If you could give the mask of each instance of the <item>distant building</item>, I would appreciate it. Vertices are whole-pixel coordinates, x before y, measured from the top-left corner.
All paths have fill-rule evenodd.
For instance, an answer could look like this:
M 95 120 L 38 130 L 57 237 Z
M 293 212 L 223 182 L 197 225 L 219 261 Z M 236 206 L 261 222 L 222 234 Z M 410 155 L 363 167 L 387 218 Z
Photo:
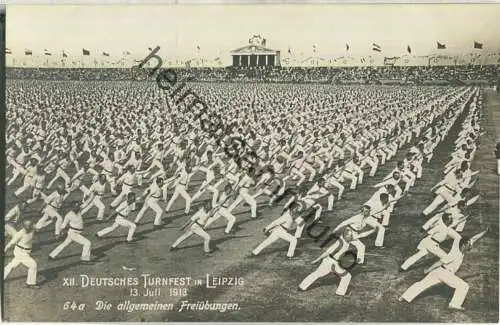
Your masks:
M 230 52 L 232 57 L 232 67 L 259 67 L 280 66 L 280 51 L 270 49 L 265 47 L 266 40 L 261 38 L 260 36 L 254 36 L 248 40 L 250 44 L 232 51 Z

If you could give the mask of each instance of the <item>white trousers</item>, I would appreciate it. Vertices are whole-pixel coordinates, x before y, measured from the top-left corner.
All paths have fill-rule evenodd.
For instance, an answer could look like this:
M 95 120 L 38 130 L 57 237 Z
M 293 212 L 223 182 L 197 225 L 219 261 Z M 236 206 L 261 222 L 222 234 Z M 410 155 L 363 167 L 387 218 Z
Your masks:
M 402 265 L 401 268 L 404 270 L 406 270 L 422 258 L 426 256 L 427 254 L 431 253 L 435 255 L 440 258 L 444 258 L 447 254 L 438 244 L 429 237 L 425 237 L 427 238 L 422 239 L 418 245 L 417 248 L 418 251 L 407 259 Z
M 38 230 L 44 228 L 52 223 L 53 219 L 55 219 L 55 234 L 56 236 L 60 234 L 61 228 L 60 230 L 63 220 L 62 216 L 52 207 L 48 206 L 44 209 L 44 213 L 37 223 L 35 224 L 35 228 Z
M 334 273 L 340 276 L 341 280 L 335 294 L 343 296 L 347 291 L 350 281 L 352 277 L 348 271 L 341 267 L 338 261 L 330 257 L 325 257 L 322 261 L 318 268 L 310 274 L 299 284 L 299 288 L 303 290 L 307 290 L 315 281 L 331 273 Z
M 289 246 L 287 254 L 288 257 L 293 257 L 297 243 L 297 239 L 280 226 L 276 226 L 271 232 L 268 238 L 267 238 L 253 250 L 252 254 L 257 255 L 265 248 L 273 243 L 279 239 L 282 239 L 289 242 Z
M 368 165 L 371 167 L 370 174 L 368 174 L 372 177 L 374 176 L 378 167 L 378 159 L 374 159 L 373 157 L 365 157 L 359 166 L 361 170 L 362 168 L 363 170 L 364 166 Z
M 52 187 L 56 180 L 57 180 L 60 178 L 64 179 L 65 185 L 63 186 L 67 187 L 65 186 L 70 182 L 70 178 L 67 174 L 62 168 L 58 168 L 54 177 L 49 183 L 47 187 L 48 189 Z
M 180 194 L 184 199 L 186 203 L 185 210 L 185 214 L 189 213 L 192 200 L 192 199 L 186 190 L 186 186 L 184 185 L 178 184 L 175 188 L 174 192 L 170 200 L 167 205 L 166 210 L 167 211 L 169 211 L 172 205 L 175 201 Z
M 439 267 L 432 271 L 424 278 L 422 280 L 415 283 L 411 286 L 403 293 L 402 298 L 409 302 L 410 302 L 421 293 L 431 287 L 440 283 L 444 283 L 450 287 L 455 289 L 453 296 L 449 304 L 449 307 L 454 308 L 461 308 L 470 286 L 463 280 L 450 271 L 443 268 L 444 267 Z
M 436 190 L 436 196 L 431 204 L 424 209 L 423 213 L 424 215 L 428 215 L 434 211 L 439 205 L 445 201 L 449 202 L 453 200 L 453 194 L 446 187 L 442 186 Z
M 50 257 L 54 258 L 58 256 L 65 248 L 73 242 L 75 242 L 83 246 L 81 257 L 81 260 L 86 261 L 90 261 L 91 243 L 88 239 L 81 235 L 81 231 L 78 231 L 73 229 L 69 229 L 66 239 L 51 252 L 49 254 Z
M 132 222 L 121 216 L 117 216 L 114 222 L 111 226 L 105 228 L 99 231 L 97 234 L 100 237 L 112 232 L 118 228 L 120 226 L 128 228 L 129 230 L 128 229 L 127 241 L 131 241 L 133 238 L 134 233 L 136 229 L 136 225 Z
M 145 201 L 144 205 L 137 215 L 135 221 L 133 222 L 137 223 L 141 220 L 144 215 L 145 212 L 150 208 L 155 212 L 154 223 L 154 225 L 158 226 L 161 225 L 161 217 L 163 212 L 161 208 L 158 203 L 158 198 L 148 197 Z
M 229 233 L 234 225 L 236 219 L 234 215 L 227 209 L 223 207 L 221 207 L 214 215 L 207 220 L 205 224 L 205 228 L 207 228 L 214 222 L 218 220 L 221 216 L 227 219 L 227 223 L 225 230 L 225 233 Z
M 338 190 L 339 191 L 337 196 L 338 200 L 340 200 L 345 189 L 345 188 L 342 184 L 332 177 L 328 179 L 328 183 L 337 188 Z M 356 185 L 355 183 L 354 186 Z
M 25 265 L 28 269 L 27 279 L 26 283 L 29 285 L 35 285 L 36 283 L 37 268 L 37 264 L 35 260 L 30 256 L 30 250 L 21 249 L 17 245 L 14 249 L 14 258 L 5 266 L 4 273 L 4 281 L 12 270 L 21 264 Z
M 358 178 L 353 174 L 349 172 L 343 171 L 341 175 L 341 177 L 347 179 L 351 181 L 350 189 L 353 190 L 355 190 L 358 182 Z
M 194 223 L 187 232 L 185 232 L 182 236 L 178 238 L 172 246 L 174 248 L 175 248 L 179 245 L 185 240 L 194 234 L 198 235 L 199 236 L 204 239 L 204 252 L 210 252 L 210 236 L 201 226 L 196 223 Z
M 257 216 L 256 212 L 257 208 L 257 203 L 254 197 L 250 195 L 249 194 L 247 189 L 245 188 L 241 188 L 243 189 L 240 189 L 239 195 L 235 201 L 233 202 L 229 208 L 229 211 L 231 211 L 235 208 L 244 200 L 251 208 L 251 216 L 252 218 L 256 218 Z
M 95 195 L 91 202 L 81 211 L 82 216 L 83 215 L 87 212 L 93 207 L 95 207 L 98 209 L 97 220 L 101 220 L 103 219 L 105 210 L 105 206 L 103 202 L 102 201 L 100 196 Z
M 127 195 L 130 193 L 132 188 L 130 186 L 123 184 L 121 193 L 111 202 L 110 206 L 114 208 L 115 207 L 119 205 L 122 201 L 126 199 Z

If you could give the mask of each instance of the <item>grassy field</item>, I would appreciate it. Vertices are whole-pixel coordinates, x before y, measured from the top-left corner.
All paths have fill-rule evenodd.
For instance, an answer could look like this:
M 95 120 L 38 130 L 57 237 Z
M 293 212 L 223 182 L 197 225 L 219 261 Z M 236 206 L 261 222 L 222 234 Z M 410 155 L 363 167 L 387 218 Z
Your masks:
M 165 229 L 153 229 L 151 210 L 146 214 L 136 233 L 140 239 L 134 244 L 124 244 L 125 233 L 123 229 L 103 239 L 97 239 L 92 235 L 109 223 L 97 223 L 91 212 L 87 220 L 85 234 L 93 243 L 93 254 L 98 258 L 94 265 L 81 265 L 79 261 L 80 246 L 73 244 L 55 261 L 47 261 L 48 254 L 57 244 L 53 236 L 53 226 L 46 228 L 38 237 L 33 255 L 38 264 L 41 289 L 33 290 L 24 287 L 26 269 L 20 268 L 13 271 L 5 284 L 5 318 L 10 321 L 314 321 L 375 322 L 388 321 L 411 322 L 498 322 L 498 276 L 499 256 L 498 209 L 499 185 L 495 170 L 496 163 L 493 152 L 497 135 L 493 115 L 500 116 L 500 95 L 486 90 L 486 102 L 481 123 L 485 131 L 472 168 L 481 170 L 476 186 L 481 192 L 481 199 L 473 206 L 472 217 L 465 227 L 466 234 L 475 234 L 489 225 L 490 230 L 466 257 L 458 275 L 470 284 L 470 290 L 464 305 L 466 311 L 451 311 L 447 307 L 452 291 L 444 286 L 437 286 L 421 295 L 411 304 L 402 304 L 397 301 L 398 296 L 412 284 L 423 277 L 423 269 L 435 261 L 431 258 L 425 259 L 405 273 L 398 273 L 398 267 L 406 257 L 413 253 L 419 240 L 419 227 L 425 222 L 420 213 L 432 198 L 429 190 L 443 177 L 442 170 L 447 161 L 459 128 L 457 123 L 448 136 L 438 147 L 430 164 L 425 165 L 422 179 L 418 181 L 411 194 L 400 201 L 392 217 L 383 249 L 373 247 L 373 236 L 363 241 L 367 244 L 366 265 L 354 267 L 350 289 L 345 297 L 334 295 L 339 279 L 331 275 L 319 280 L 307 292 L 299 292 L 296 285 L 316 267 L 309 263 L 322 252 L 318 245 L 305 236 L 298 244 L 295 260 L 286 259 L 287 242 L 280 241 L 264 250 L 258 257 L 249 257 L 251 250 L 265 238 L 261 229 L 279 215 L 280 207 L 268 208 L 265 204 L 259 207 L 257 220 L 250 220 L 249 207 L 240 205 L 236 213 L 238 230 L 234 235 L 224 235 L 222 219 L 209 230 L 216 250 L 212 257 L 203 255 L 201 238 L 194 236 L 183 244 L 178 251 L 169 251 L 169 247 L 181 233 L 178 229 L 186 220 L 180 198 L 172 211 L 164 215 Z M 95 288 L 63 287 L 63 278 L 78 277 L 83 274 L 95 277 L 139 277 L 145 273 L 164 277 L 187 276 L 203 280 L 207 274 L 244 278 L 244 286 L 207 288 L 203 285 L 187 287 L 187 296 L 179 297 L 171 296 L 167 287 L 161 289 L 161 295 L 153 298 L 129 296 L 130 287 Z M 386 164 L 354 192 L 346 193 L 345 198 L 337 203 L 333 212 L 323 212 L 324 223 L 333 226 L 356 213 L 359 208 L 374 192 L 372 185 L 380 181 L 394 167 L 395 159 Z M 115 305 L 127 300 L 137 303 L 151 303 L 155 301 L 174 304 L 174 311 L 127 312 L 118 310 L 95 311 L 95 302 L 101 299 Z M 178 311 L 182 301 L 193 303 L 200 301 L 239 303 L 239 310 L 226 312 L 208 311 Z M 85 311 L 64 310 L 63 306 L 67 301 L 86 304 Z M 11 188 L 6 194 L 7 209 L 15 203 Z M 398 158 L 405 154 L 407 147 L 398 152 Z M 194 214 L 200 201 L 196 201 L 192 210 Z

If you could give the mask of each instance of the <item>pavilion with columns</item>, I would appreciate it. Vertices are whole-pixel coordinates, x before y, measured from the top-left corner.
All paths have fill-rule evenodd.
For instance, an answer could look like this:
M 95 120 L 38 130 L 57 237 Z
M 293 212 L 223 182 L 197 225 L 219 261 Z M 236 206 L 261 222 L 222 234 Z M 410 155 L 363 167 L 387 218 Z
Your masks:
M 232 57 L 232 67 L 265 67 L 280 66 L 280 51 L 267 48 L 265 46 L 266 41 L 259 36 L 253 36 L 249 41 L 250 44 L 232 51 L 230 52 Z

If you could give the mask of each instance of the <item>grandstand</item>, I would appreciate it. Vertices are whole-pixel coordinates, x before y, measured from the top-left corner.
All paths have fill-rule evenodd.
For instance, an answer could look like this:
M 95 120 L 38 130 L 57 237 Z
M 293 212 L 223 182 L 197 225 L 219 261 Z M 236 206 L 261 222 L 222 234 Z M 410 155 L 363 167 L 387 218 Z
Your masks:
M 376 67 L 265 67 L 244 68 L 238 67 L 216 68 L 174 68 L 182 78 L 190 78 L 198 82 L 258 82 L 281 83 L 313 83 L 336 84 L 387 84 L 410 85 L 442 85 L 446 84 L 465 85 L 475 85 L 492 86 L 498 82 L 500 74 L 500 65 L 491 65 L 436 66 L 404 67 L 398 66 Z M 6 69 L 7 79 L 71 80 L 99 80 L 103 81 L 120 80 L 132 80 L 132 75 L 129 68 L 86 68 L 11 68 Z

